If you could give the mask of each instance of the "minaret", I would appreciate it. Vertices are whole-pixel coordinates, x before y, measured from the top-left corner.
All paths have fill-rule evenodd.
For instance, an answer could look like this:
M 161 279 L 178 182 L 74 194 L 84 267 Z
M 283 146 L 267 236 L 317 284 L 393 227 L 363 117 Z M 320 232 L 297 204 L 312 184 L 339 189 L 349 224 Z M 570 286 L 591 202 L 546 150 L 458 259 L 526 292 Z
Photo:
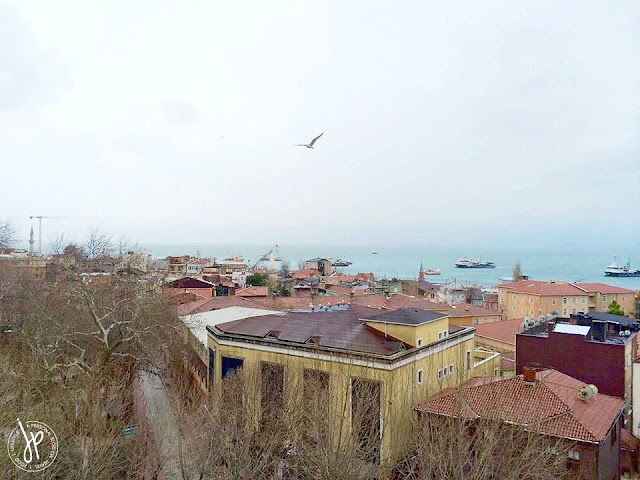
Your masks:
M 424 281 L 425 279 L 425 274 L 422 261 L 421 262 L 420 267 L 418 280 L 420 281 Z
M 29 248 L 29 256 L 33 256 L 33 252 L 34 242 L 35 244 L 33 228 L 32 226 L 30 231 Z

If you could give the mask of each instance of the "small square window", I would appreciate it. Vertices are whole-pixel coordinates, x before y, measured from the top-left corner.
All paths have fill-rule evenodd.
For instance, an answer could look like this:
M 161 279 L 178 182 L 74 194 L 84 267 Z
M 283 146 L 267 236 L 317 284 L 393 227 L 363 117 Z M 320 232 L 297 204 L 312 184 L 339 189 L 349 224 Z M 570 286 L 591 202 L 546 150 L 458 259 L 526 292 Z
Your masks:
M 421 369 L 422 370 L 418 370 L 417 375 L 417 382 L 418 384 L 422 384 L 423 382 L 423 370 Z

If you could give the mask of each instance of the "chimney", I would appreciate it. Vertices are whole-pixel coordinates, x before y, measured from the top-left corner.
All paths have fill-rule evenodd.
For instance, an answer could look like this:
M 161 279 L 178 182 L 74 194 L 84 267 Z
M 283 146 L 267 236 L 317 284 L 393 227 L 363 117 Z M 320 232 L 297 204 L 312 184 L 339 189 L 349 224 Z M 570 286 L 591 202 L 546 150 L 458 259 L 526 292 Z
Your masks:
M 547 333 L 549 337 L 550 337 L 555 325 L 555 322 L 549 321 L 547 324 Z
M 536 372 L 534 368 L 528 366 L 524 366 L 523 369 L 523 384 L 528 385 L 535 385 L 536 381 Z

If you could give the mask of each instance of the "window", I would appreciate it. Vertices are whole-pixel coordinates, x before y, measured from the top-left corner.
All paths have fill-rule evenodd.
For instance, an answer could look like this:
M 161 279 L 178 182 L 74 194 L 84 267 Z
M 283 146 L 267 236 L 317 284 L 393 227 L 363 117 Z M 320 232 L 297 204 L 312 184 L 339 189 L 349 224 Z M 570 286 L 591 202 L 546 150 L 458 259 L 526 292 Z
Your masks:
M 602 301 L 605 302 L 607 301 L 607 297 L 606 295 L 602 295 Z
M 449 374 L 452 374 L 454 370 L 454 366 L 455 365 L 451 364 L 449 366 Z
M 467 351 L 466 354 L 466 370 L 469 371 L 471 370 L 471 351 Z
M 574 297 L 572 297 L 572 303 L 575 304 L 577 303 L 577 299 L 574 295 Z
M 623 303 L 624 302 L 626 301 L 626 297 L 624 295 L 622 298 Z
M 526 299 L 523 295 L 522 299 L 522 303 L 526 303 Z
M 516 311 L 516 307 L 514 305 L 512 308 L 512 311 L 516 312 L 514 311 Z
M 442 370 L 440 369 L 438 369 L 438 378 L 439 380 L 442 379 Z
M 477 325 L 478 323 L 478 319 L 476 318 L 474 318 L 472 322 L 473 325 Z
M 581 303 L 584 304 L 586 303 L 586 299 L 585 297 L 581 297 Z
M 442 372 L 443 377 L 446 377 L 447 375 L 447 367 L 445 367 L 447 366 L 443 367 Z
M 226 378 L 236 373 L 238 369 L 242 368 L 243 364 L 243 359 L 240 359 L 228 357 L 222 357 L 222 378 Z
M 534 304 L 532 303 L 534 303 L 534 299 L 532 296 L 530 299 L 530 303 Z
M 579 461 L 580 459 L 580 452 L 577 450 L 570 450 L 568 453 L 568 457 L 573 460 Z
M 553 299 L 552 300 L 552 305 L 556 305 L 557 303 L 555 298 Z
M 574 309 L 576 308 L 572 309 L 572 313 L 575 314 L 576 314 L 576 309 Z
M 499 375 L 499 369 L 496 367 L 494 370 L 494 376 L 498 377 Z
M 422 384 L 423 382 L 423 371 L 421 368 L 417 373 L 417 382 L 418 384 Z
M 563 315 L 566 316 L 567 314 L 567 309 L 565 309 L 567 308 L 563 309 Z
M 443 337 L 442 338 L 443 332 L 438 332 L 438 340 L 441 340 Z
M 540 314 L 542 314 L 542 309 L 539 309 L 538 312 Z
M 567 304 L 567 297 L 563 297 L 563 304 Z
M 513 295 L 512 298 L 514 300 L 516 300 L 516 295 Z
M 417 347 L 422 347 L 423 345 L 423 340 L 422 338 L 418 338 L 417 341 Z
M 534 314 L 534 310 L 532 309 L 530 309 L 530 313 L 529 311 L 530 315 L 532 315 Z
M 614 301 L 617 299 L 617 295 L 616 294 L 612 294 L 611 296 Z

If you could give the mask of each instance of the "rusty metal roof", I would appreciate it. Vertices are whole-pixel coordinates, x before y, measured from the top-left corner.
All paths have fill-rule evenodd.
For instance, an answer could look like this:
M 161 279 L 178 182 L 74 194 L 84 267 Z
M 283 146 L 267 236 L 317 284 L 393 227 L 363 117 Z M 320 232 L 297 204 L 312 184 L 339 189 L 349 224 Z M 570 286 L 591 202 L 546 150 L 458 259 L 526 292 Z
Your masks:
M 380 332 L 368 326 L 358 319 L 378 311 L 363 307 L 354 308 L 350 307 L 334 311 L 306 312 L 293 312 L 283 315 L 268 315 L 249 318 L 219 324 L 215 327 L 225 334 L 246 336 L 277 341 L 298 343 L 304 345 L 341 349 L 355 352 L 382 355 L 391 355 L 406 349 L 408 345 L 392 337 L 386 337 Z
M 368 321 L 395 324 L 415 326 L 441 319 L 447 317 L 447 315 L 434 311 L 415 308 L 402 308 L 400 309 L 376 314 L 362 318 Z

